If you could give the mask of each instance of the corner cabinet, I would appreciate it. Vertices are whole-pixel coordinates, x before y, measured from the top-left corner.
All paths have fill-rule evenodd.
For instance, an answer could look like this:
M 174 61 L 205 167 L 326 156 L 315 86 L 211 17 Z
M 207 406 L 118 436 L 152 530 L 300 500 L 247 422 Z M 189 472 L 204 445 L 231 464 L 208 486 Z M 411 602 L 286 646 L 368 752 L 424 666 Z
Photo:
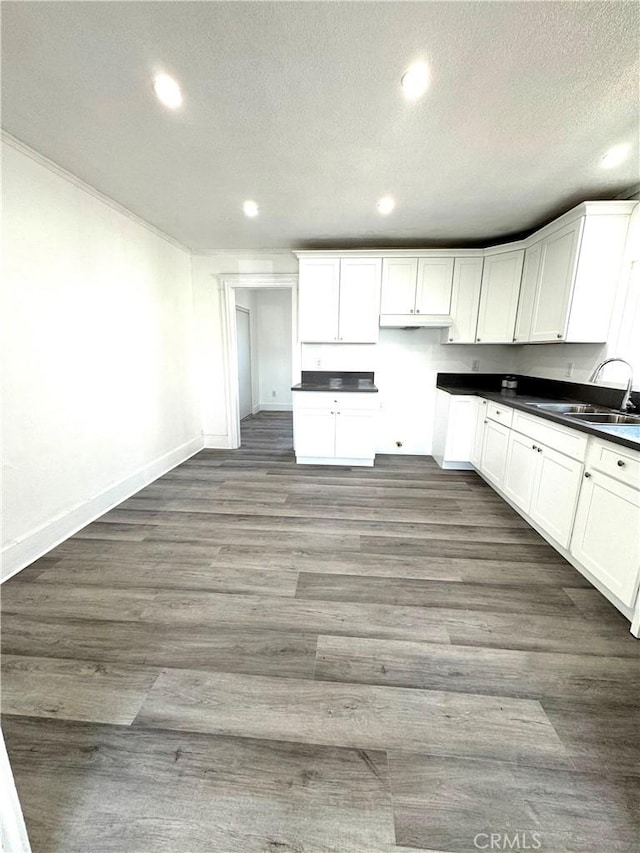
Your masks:
M 315 392 L 293 391 L 293 404 L 294 449 L 297 463 L 303 464 L 373 466 L 375 456 L 377 416 L 379 402 L 377 393 L 339 392 Z
M 517 250 L 492 254 L 485 258 L 482 278 L 477 328 L 475 342 L 480 343 L 513 343 L 524 258 L 524 250 Z
M 312 343 L 374 343 L 378 340 L 381 273 L 381 258 L 352 257 L 346 258 L 326 257 L 300 258 L 299 267 L 299 337 L 301 342 Z
M 597 343 L 606 341 L 633 202 L 615 202 L 584 203 L 572 216 L 568 214 L 540 231 L 542 239 L 526 249 L 522 290 L 514 340 L 519 343 L 549 343 L 554 342 Z

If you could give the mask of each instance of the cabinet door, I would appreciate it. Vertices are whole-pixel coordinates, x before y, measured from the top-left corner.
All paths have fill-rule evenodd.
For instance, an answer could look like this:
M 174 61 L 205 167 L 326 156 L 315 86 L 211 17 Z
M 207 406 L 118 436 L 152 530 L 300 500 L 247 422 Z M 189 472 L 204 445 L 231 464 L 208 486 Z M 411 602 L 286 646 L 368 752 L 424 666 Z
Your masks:
M 514 338 L 518 342 L 528 341 L 531 333 L 532 314 L 537 290 L 542 254 L 542 242 L 532 246 L 525 251 L 524 263 Z
M 583 477 L 571 545 L 571 554 L 625 605 L 631 606 L 635 598 L 640 570 L 640 492 L 597 471 L 589 471 Z
M 454 262 L 454 258 L 419 258 L 418 263 L 418 271 L 415 309 L 417 314 L 440 315 L 446 315 L 450 314 L 452 285 Z
M 476 413 L 476 426 L 470 461 L 478 470 L 481 466 L 482 452 L 486 419 L 487 401 L 483 399 L 478 399 Z
M 577 264 L 578 252 L 584 219 L 579 219 L 543 240 L 542 249 L 541 269 L 532 316 L 530 341 L 553 341 L 562 340 L 566 334 L 570 304 Z
M 302 342 L 333 342 L 338 340 L 338 318 L 339 294 L 340 258 L 315 259 L 317 258 L 300 259 L 299 270 L 299 337 Z
M 294 427 L 294 448 L 297 457 L 335 457 L 335 410 L 321 409 L 294 409 L 293 423 Z
M 451 306 L 452 325 L 449 330 L 448 342 L 475 342 L 483 264 L 483 258 L 456 258 L 454 264 Z
M 484 262 L 476 342 L 497 343 L 513 342 L 516 316 L 524 255 L 524 249 L 488 256 Z
M 417 258 L 384 258 L 382 266 L 382 290 L 380 314 L 404 315 L 414 313 L 416 297 L 417 268 L 418 262 Z
M 543 445 L 539 456 L 537 476 L 534 485 L 529 514 L 561 547 L 568 548 L 582 474 L 583 464 Z
M 375 454 L 375 416 L 370 412 L 344 409 L 339 406 L 336 415 L 335 440 L 335 457 L 342 458 L 372 459 Z
M 532 493 L 539 455 L 537 451 L 538 446 L 531 439 L 512 431 L 509 440 L 503 487 L 505 494 L 528 515 L 530 509 Z
M 341 259 L 340 267 L 339 330 L 338 337 L 340 342 L 350 343 L 377 342 L 379 334 L 381 258 L 359 259 Z
M 477 402 L 475 397 L 459 396 L 453 396 L 449 408 L 445 451 L 444 456 L 445 461 L 460 462 L 469 462 L 474 441 L 476 425 Z
M 488 419 L 484 426 L 484 431 L 482 457 L 480 469 L 485 476 L 497 485 L 501 486 L 504 476 L 510 429 Z

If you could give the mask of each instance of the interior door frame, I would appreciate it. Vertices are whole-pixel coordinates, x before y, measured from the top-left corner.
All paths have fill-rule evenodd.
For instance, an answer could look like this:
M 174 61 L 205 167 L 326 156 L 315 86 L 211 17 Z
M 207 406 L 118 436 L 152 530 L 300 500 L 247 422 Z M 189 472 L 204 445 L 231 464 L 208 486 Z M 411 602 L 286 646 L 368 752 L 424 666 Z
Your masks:
M 240 431 L 236 307 L 235 288 L 264 289 L 289 289 L 291 294 L 292 385 L 301 380 L 301 352 L 298 337 L 298 274 L 245 273 L 247 274 L 224 274 L 216 276 L 221 293 L 224 366 L 225 384 L 225 410 L 228 433 L 229 449 L 236 449 L 240 447 Z
M 251 309 L 241 306 L 236 303 L 236 330 L 238 323 L 238 312 L 246 315 L 249 323 L 249 362 L 250 408 L 249 414 L 254 414 L 254 395 L 255 395 L 253 362 L 254 348 L 255 342 L 253 332 L 253 318 Z M 239 378 L 239 370 L 238 375 Z

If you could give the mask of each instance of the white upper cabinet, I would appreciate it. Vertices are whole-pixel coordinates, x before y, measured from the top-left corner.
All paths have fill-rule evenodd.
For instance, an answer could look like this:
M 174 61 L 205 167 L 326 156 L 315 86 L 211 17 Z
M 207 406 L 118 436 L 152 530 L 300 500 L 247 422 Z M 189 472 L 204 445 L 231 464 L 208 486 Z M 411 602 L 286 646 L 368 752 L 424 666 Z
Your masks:
M 442 340 L 449 343 L 605 343 L 616 296 L 631 214 L 638 203 L 634 201 L 585 202 L 522 241 L 480 249 L 371 250 L 359 256 L 357 251 L 342 254 L 338 250 L 298 252 L 300 263 L 299 304 L 301 342 L 377 342 L 379 327 L 444 327 L 449 329 Z
M 547 343 L 552 342 L 604 342 L 607 338 L 609 323 L 619 277 L 631 210 L 628 203 L 614 202 L 586 203 L 583 213 L 554 228 L 553 224 L 542 229 L 542 240 L 527 250 L 527 259 L 532 252 L 532 262 L 528 270 L 526 260 L 515 341 L 520 342 Z M 540 246 L 540 257 L 536 262 L 534 252 Z
M 524 258 L 524 249 L 491 255 L 485 258 L 482 280 L 476 342 L 487 343 L 513 343 L 516 316 Z
M 415 313 L 429 315 L 449 315 L 450 311 L 454 262 L 454 258 L 449 257 L 441 258 L 419 258 L 415 306 Z
M 299 336 L 301 341 L 310 342 L 333 342 L 338 340 L 339 285 L 340 281 L 340 258 L 306 258 L 300 260 L 299 269 Z
M 381 269 L 381 258 L 358 258 L 356 259 L 341 259 L 340 264 L 340 282 L 338 336 L 339 342 L 364 343 L 377 341 L 379 333 L 379 317 Z
M 448 334 L 448 341 L 454 343 L 475 343 L 483 264 L 483 257 L 465 257 L 455 259 L 451 303 L 451 312 L 452 322 Z
M 571 297 L 583 224 L 582 217 L 543 240 L 539 274 L 532 314 L 529 341 L 551 341 L 565 339 L 569 305 Z
M 414 313 L 415 305 L 418 259 L 412 258 L 396 257 L 398 258 L 384 258 L 382 269 L 382 290 L 380 314 L 405 315 Z
M 416 258 L 404 257 L 389 257 L 383 259 L 381 309 L 381 325 L 392 325 L 397 324 L 394 318 L 410 318 L 413 325 L 438 325 L 438 318 L 442 318 L 449 322 L 454 265 L 454 257 L 428 257 Z
M 374 343 L 378 340 L 381 266 L 381 258 L 314 258 L 301 258 L 299 270 L 299 337 L 302 342 Z
M 538 242 L 525 250 L 525 254 L 514 338 L 514 342 L 528 342 L 530 337 L 532 317 L 536 295 L 542 255 L 542 242 Z

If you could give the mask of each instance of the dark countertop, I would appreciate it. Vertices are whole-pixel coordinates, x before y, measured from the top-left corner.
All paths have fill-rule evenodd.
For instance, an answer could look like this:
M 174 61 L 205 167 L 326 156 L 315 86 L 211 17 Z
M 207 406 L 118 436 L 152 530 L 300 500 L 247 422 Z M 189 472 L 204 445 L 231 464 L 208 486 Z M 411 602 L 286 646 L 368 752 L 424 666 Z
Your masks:
M 438 374 L 437 388 L 453 395 L 476 395 L 527 413 L 632 449 L 640 452 L 640 427 L 633 427 L 633 431 L 639 432 L 637 438 L 625 433 L 625 425 L 590 424 L 563 414 L 537 408 L 534 404 L 548 402 L 587 403 L 608 408 L 615 409 L 614 399 L 620 398 L 623 392 L 616 389 L 610 389 L 553 380 L 536 380 L 531 377 L 517 377 L 523 393 L 504 392 L 498 391 L 503 374 L 488 374 L 486 382 L 478 381 L 482 375 L 473 375 L 470 382 L 466 384 L 468 374 Z M 603 391 L 608 394 L 607 402 L 602 402 Z M 637 393 L 632 396 L 637 399 Z
M 374 385 L 374 372 L 348 372 L 326 371 L 302 371 L 302 381 L 291 388 L 292 391 L 331 392 L 368 393 L 378 393 L 378 388 Z

